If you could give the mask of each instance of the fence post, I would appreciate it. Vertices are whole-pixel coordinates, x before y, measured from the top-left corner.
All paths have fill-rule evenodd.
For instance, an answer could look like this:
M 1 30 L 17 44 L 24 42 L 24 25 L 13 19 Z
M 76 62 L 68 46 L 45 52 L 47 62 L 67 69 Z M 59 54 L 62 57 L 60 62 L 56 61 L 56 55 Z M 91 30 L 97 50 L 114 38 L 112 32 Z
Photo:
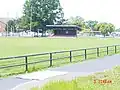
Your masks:
M 72 62 L 72 51 L 70 51 L 70 62 Z
M 26 73 L 28 70 L 28 59 L 26 55 L 25 57 L 25 61 Z
M 85 48 L 85 61 L 87 58 L 87 50 Z
M 107 47 L 107 56 L 108 54 L 108 45 Z
M 50 68 L 52 65 L 52 53 L 50 53 Z
M 117 53 L 117 48 L 115 44 L 115 53 Z
M 97 57 L 99 57 L 99 48 L 97 48 Z

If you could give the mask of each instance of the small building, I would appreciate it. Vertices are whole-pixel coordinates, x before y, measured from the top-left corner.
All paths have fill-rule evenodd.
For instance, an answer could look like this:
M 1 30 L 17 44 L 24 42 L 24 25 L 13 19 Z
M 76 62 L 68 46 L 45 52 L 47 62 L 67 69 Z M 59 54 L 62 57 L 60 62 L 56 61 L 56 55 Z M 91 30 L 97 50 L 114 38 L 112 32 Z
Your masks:
M 10 18 L 0 18 L 0 32 L 5 32 L 5 29 L 8 21 L 12 19 Z
M 91 36 L 102 35 L 101 32 L 102 31 L 84 31 L 80 33 L 83 35 L 81 36 Z
M 73 25 L 46 25 L 46 29 L 49 30 L 53 30 L 54 36 L 77 36 L 78 29 L 80 32 L 81 28 L 79 26 Z
M 115 36 L 120 37 L 120 32 L 112 32 L 110 35 L 114 37 L 117 37 Z
M 6 24 L 4 22 L 0 21 L 0 32 L 4 32 L 5 30 Z

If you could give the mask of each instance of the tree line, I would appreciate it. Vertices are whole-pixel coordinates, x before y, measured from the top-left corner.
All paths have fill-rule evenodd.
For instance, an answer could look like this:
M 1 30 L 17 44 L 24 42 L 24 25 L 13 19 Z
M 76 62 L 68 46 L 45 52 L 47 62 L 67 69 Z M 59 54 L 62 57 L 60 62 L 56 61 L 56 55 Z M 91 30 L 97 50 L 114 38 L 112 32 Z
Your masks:
M 80 17 L 81 16 L 77 16 L 75 17 L 70 17 L 69 20 L 68 18 L 64 24 L 68 24 L 77 25 L 81 27 L 83 31 L 101 31 L 101 33 L 105 36 L 106 36 L 111 33 L 115 31 L 116 31 L 115 28 L 114 24 L 105 22 L 101 22 L 94 20 L 96 21 L 92 20 L 85 21 L 84 18 Z M 120 29 L 117 29 L 117 31 L 120 31 Z
M 35 31 L 39 29 L 42 29 L 42 31 L 45 31 L 45 26 L 48 25 L 53 24 L 66 25 L 64 24 L 71 25 L 77 25 L 81 27 L 84 32 L 84 30 L 93 31 L 101 31 L 101 33 L 105 36 L 109 33 L 113 32 L 114 30 L 115 32 L 115 26 L 111 23 L 95 21 L 91 20 L 85 21 L 84 18 L 83 18 L 79 16 L 73 17 L 68 18 L 70 19 L 64 19 L 64 15 L 63 8 L 62 8 L 59 0 L 26 0 L 24 4 L 23 12 L 23 16 L 17 19 L 12 20 L 8 21 L 8 23 L 6 29 L 8 29 L 8 31 L 14 30 L 16 32 L 23 30 L 30 30 Z M 120 29 L 116 29 L 119 31 L 120 31 Z

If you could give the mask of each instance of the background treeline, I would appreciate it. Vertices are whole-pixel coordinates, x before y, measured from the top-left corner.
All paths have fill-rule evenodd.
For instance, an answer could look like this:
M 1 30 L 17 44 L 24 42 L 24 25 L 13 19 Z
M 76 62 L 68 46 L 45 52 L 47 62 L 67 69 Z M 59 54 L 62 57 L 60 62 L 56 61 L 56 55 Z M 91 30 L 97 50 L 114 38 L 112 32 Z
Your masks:
M 6 29 L 10 32 L 11 30 L 15 32 L 17 32 L 23 30 L 29 30 L 31 29 L 32 31 L 36 31 L 40 29 L 45 30 L 45 26 L 51 24 L 61 24 L 65 25 L 63 24 L 72 25 L 77 25 L 81 27 L 83 31 L 102 31 L 100 32 L 104 35 L 108 35 L 107 34 L 112 32 L 116 30 L 115 29 L 115 27 L 112 23 L 102 22 L 91 20 L 85 21 L 84 18 L 80 17 L 81 16 L 71 17 L 67 19 L 64 19 L 64 13 L 59 0 L 26 0 L 24 4 L 23 15 L 23 16 L 17 19 L 12 20 L 8 21 L 8 23 Z M 116 31 L 120 31 L 120 29 L 117 29 Z

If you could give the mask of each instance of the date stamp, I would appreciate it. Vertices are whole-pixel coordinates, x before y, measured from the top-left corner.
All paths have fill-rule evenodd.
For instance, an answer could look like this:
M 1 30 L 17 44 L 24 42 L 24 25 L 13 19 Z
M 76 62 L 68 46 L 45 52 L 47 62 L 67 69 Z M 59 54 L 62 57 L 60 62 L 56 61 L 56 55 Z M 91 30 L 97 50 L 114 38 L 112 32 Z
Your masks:
M 93 81 L 95 85 L 97 83 L 100 84 L 112 84 L 112 80 L 108 80 L 104 79 L 105 80 L 95 80 Z

